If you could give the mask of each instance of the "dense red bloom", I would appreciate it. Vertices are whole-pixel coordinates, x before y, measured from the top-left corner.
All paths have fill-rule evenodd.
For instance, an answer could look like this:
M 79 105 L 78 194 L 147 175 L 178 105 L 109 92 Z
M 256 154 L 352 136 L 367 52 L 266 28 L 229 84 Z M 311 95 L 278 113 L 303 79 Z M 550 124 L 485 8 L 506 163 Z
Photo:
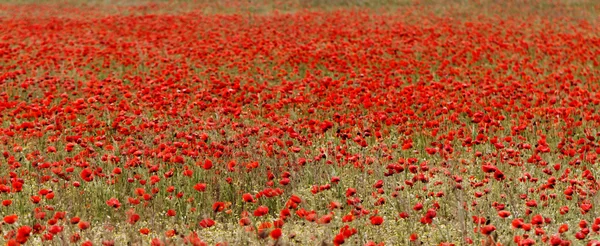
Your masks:
M 283 3 L 265 7 L 263 1 L 220 1 L 216 3 L 186 3 L 185 11 L 160 3 L 125 6 L 116 13 L 104 6 L 84 7 L 41 5 L 0 5 L 2 16 L 0 51 L 0 157 L 3 242 L 22 245 L 33 233 L 40 242 L 67 238 L 80 245 L 81 238 L 111 235 L 115 223 L 129 223 L 134 231 L 148 225 L 167 225 L 188 231 L 179 233 L 170 228 L 150 233 L 169 237 L 168 242 L 152 239 L 151 245 L 205 244 L 187 223 L 188 219 L 211 216 L 225 223 L 238 222 L 250 237 L 281 239 L 283 224 L 292 228 L 341 223 L 389 227 L 393 222 L 449 225 L 457 217 L 473 216 L 469 228 L 483 234 L 499 231 L 498 238 L 484 235 L 485 244 L 512 240 L 516 246 L 540 242 L 566 246 L 572 239 L 592 240 L 600 229 L 600 222 L 592 224 L 588 215 L 571 234 L 573 211 L 587 215 L 594 212 L 593 201 L 599 190 L 597 176 L 592 167 L 600 161 L 600 114 L 599 57 L 597 9 L 587 3 L 574 5 L 558 3 L 542 9 L 512 3 L 487 5 L 498 16 L 476 10 L 478 5 L 463 4 L 437 14 L 420 9 L 439 9 L 434 0 L 398 6 L 399 11 L 319 11 L 312 3 L 300 4 L 312 11 L 293 11 L 297 4 Z M 389 241 L 394 236 L 368 229 L 360 239 L 350 240 L 356 229 L 344 226 L 338 234 L 327 234 L 336 243 L 356 244 L 370 238 Z M 286 8 L 286 13 L 243 14 L 248 9 L 273 9 Z M 91 226 L 75 214 L 100 225 L 92 233 L 82 233 Z M 285 241 L 307 243 L 290 230 Z M 519 8 L 519 18 L 508 18 L 506 9 Z M 375 210 L 400 212 L 387 220 Z M 116 244 L 108 238 L 88 238 L 95 243 Z M 429 238 L 435 230 L 419 230 L 420 238 Z M 214 221 L 205 218 L 198 225 L 208 228 Z M 18 227 L 26 222 L 32 226 L 26 234 Z M 332 240 L 317 233 L 311 241 Z M 452 229 L 448 238 L 464 237 Z M 560 15 L 546 14 L 559 9 Z

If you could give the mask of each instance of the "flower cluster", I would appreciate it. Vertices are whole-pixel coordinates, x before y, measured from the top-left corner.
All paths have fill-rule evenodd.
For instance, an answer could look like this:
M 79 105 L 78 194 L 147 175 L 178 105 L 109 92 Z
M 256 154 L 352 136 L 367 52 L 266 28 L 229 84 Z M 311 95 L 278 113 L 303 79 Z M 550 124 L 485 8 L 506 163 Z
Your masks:
M 145 14 L 145 8 L 131 8 L 135 14 L 102 14 L 86 7 L 68 9 L 59 16 L 13 14 L 0 20 L 0 201 L 0 235 L 10 245 L 50 243 L 92 245 L 120 245 L 119 240 L 146 245 L 266 244 L 401 245 L 467 245 L 597 244 L 599 234 L 597 165 L 600 152 L 600 36 L 600 26 L 585 20 L 556 19 L 534 14 L 523 19 L 483 16 L 455 16 L 425 12 L 417 6 L 394 12 L 376 13 L 366 10 L 305 11 L 261 14 L 206 14 L 201 10 L 168 14 Z M 4 10 L 26 10 L 35 6 L 2 6 Z M 157 12 L 157 4 L 147 6 Z

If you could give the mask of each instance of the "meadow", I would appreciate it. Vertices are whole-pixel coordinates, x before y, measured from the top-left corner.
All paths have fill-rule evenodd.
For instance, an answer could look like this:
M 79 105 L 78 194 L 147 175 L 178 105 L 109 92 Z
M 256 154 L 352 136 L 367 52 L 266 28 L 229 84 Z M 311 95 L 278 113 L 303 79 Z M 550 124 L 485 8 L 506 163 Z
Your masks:
M 0 2 L 0 239 L 3 245 L 484 245 L 600 245 L 600 182 L 595 178 L 600 172 L 600 2 L 581 0 L 541 1 L 381 0 L 125 1 L 49 1 L 42 3 L 24 0 Z

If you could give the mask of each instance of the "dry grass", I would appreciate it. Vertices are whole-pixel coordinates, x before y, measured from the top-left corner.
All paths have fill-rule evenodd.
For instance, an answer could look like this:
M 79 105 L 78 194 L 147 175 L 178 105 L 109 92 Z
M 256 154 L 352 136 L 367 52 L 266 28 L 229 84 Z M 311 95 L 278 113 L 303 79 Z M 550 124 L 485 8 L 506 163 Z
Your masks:
M 31 0 L 5 0 L 0 5 L 0 16 L 29 16 L 33 17 L 48 16 L 68 16 L 81 11 L 91 12 L 103 15 L 121 14 L 126 15 L 161 14 L 175 14 L 193 11 L 200 11 L 207 14 L 269 14 L 274 12 L 287 13 L 307 10 L 332 11 L 342 9 L 353 9 L 363 11 L 372 11 L 376 13 L 388 13 L 410 11 L 415 11 L 453 17 L 459 19 L 481 16 L 511 18 L 520 18 L 538 16 L 547 19 L 565 19 L 584 20 L 596 22 L 600 13 L 600 2 L 593 0 L 508 0 L 504 1 L 492 0 L 477 0 L 473 1 L 461 0 L 317 0 L 227 0 L 223 1 L 203 0 L 180 0 L 160 1 L 136 0 L 132 1 L 114 0 L 92 0 L 88 1 L 78 0 L 51 0 L 42 2 Z M 34 8 L 24 8 L 33 4 Z

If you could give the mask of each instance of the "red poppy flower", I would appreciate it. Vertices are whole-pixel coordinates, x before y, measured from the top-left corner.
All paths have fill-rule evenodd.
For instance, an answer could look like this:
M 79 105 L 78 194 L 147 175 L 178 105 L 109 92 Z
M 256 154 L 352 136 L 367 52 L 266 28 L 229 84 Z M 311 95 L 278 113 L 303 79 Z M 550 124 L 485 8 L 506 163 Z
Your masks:
M 563 225 L 559 226 L 559 228 L 558 232 L 562 234 L 563 233 L 569 230 L 569 228 L 568 224 L 561 224 Z
M 274 240 L 278 240 L 282 235 L 282 230 L 279 228 L 277 228 L 272 231 L 271 230 L 270 237 L 273 238 Z
M 292 201 L 297 204 L 300 204 L 302 201 L 300 197 L 296 195 L 292 195 L 290 199 Z
M 502 218 L 506 218 L 510 216 L 512 214 L 508 211 L 505 211 L 503 210 L 498 212 L 498 216 Z
M 254 199 L 252 195 L 248 193 L 246 193 L 242 195 L 242 198 L 244 202 L 248 202 L 250 203 L 254 202 Z
M 348 188 L 346 192 L 346 197 L 348 197 L 352 196 L 356 193 L 356 189 L 352 188 Z
M 3 200 L 2 203 L 3 206 L 7 207 L 11 205 L 12 204 L 12 200 L 10 200 L 6 199 L 8 200 Z
M 93 173 L 91 169 L 86 168 L 81 171 L 80 176 L 83 180 L 87 182 L 91 182 L 92 181 L 94 177 L 93 178 Z
M 213 226 L 215 225 L 215 221 L 211 219 L 207 218 L 199 222 L 199 225 L 204 228 L 208 228 Z
M 383 217 L 379 216 L 374 216 L 370 218 L 371 224 L 374 225 L 381 225 L 384 221 Z
M 341 245 L 345 243 L 345 239 L 344 235 L 340 234 L 338 234 L 334 237 L 333 241 L 334 245 Z
M 259 217 L 265 215 L 269 212 L 269 208 L 265 206 L 260 206 L 254 211 L 253 215 L 257 217 Z
M 83 231 L 84 230 L 88 229 L 90 227 L 90 223 L 85 221 L 80 221 L 78 224 L 78 228 Z
M 540 215 L 539 214 L 534 216 L 533 216 L 531 220 L 531 224 L 536 225 L 540 225 L 544 223 L 544 218 Z
M 16 222 L 18 220 L 18 216 L 15 214 L 11 214 L 13 215 L 8 215 L 4 217 L 4 222 L 8 224 L 12 224 Z
M 70 223 L 74 225 L 79 223 L 80 222 L 80 218 L 76 216 L 74 218 L 73 216 L 70 220 Z
M 114 208 L 117 209 L 121 206 L 121 204 L 118 199 L 114 198 L 109 198 L 111 199 L 107 200 L 106 204 L 109 206 Z
M 242 226 L 246 226 L 251 224 L 251 220 L 247 217 L 244 217 L 240 219 L 239 224 Z
M 200 192 L 204 192 L 206 189 L 207 185 L 203 183 L 198 183 L 192 187 L 196 190 Z
M 165 245 L 161 240 L 157 238 L 154 238 L 151 240 L 151 244 L 149 245 L 154 246 L 163 246 Z
M 492 225 L 487 225 L 482 227 L 481 228 L 481 233 L 485 235 L 489 235 L 494 231 L 496 230 L 496 227 Z

